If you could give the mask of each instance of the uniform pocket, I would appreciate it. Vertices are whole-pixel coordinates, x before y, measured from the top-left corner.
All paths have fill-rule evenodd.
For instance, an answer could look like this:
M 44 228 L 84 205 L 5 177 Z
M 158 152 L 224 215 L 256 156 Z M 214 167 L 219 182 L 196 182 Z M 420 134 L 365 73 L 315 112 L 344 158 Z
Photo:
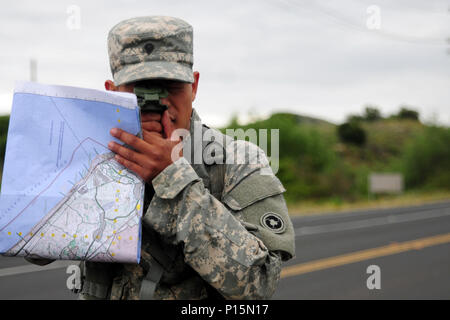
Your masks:
M 286 191 L 286 190 L 276 176 L 272 175 L 262 175 L 260 171 L 253 173 L 248 177 L 243 180 L 223 197 L 223 202 L 230 208 L 235 211 L 239 211 L 259 201 L 272 196 L 280 194 Z

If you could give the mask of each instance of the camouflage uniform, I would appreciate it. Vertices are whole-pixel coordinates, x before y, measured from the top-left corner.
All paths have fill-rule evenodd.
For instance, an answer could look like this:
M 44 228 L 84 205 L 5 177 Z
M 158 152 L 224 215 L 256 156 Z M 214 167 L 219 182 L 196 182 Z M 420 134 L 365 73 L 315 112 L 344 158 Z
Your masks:
M 234 141 L 227 139 L 226 154 L 236 154 L 240 156 L 260 157 L 259 161 L 249 158 L 242 164 L 225 164 L 224 187 L 220 199 L 216 198 L 210 193 L 212 180 L 208 173 L 210 169 L 205 163 L 191 164 L 183 157 L 162 171 L 152 182 L 155 192 L 143 219 L 142 262 L 138 265 L 125 265 L 113 282 L 110 299 L 139 299 L 140 285 L 148 267 L 153 263 L 152 250 L 149 246 L 151 239 L 158 241 L 164 251 L 176 249 L 172 267 L 165 271 L 155 291 L 155 299 L 203 299 L 211 296 L 210 285 L 226 299 L 266 299 L 271 297 L 279 280 L 282 260 L 287 260 L 294 255 L 294 237 L 293 230 L 282 194 L 285 190 L 277 178 L 272 174 L 262 176 L 261 171 L 270 168 L 262 150 L 256 146 L 244 141 Z M 269 211 L 282 221 L 283 227 L 277 231 L 261 221 L 261 217 Z M 193 134 L 194 121 L 200 121 L 194 109 L 191 121 L 191 134 Z M 202 148 L 203 152 L 209 143 L 205 142 Z
M 194 299 L 215 298 L 238 299 L 268 299 L 273 295 L 279 279 L 282 261 L 292 258 L 295 253 L 293 227 L 289 217 L 283 194 L 285 190 L 280 182 L 272 172 L 264 152 L 255 145 L 244 141 L 235 141 L 214 130 L 216 141 L 202 141 L 200 149 L 202 156 L 212 144 L 219 142 L 222 148 L 222 161 L 234 156 L 234 162 L 230 164 L 207 164 L 204 159 L 198 164 L 191 156 L 196 154 L 183 151 L 183 157 L 166 168 L 146 187 L 140 264 L 114 264 L 86 262 L 84 267 L 85 281 L 80 299 L 104 298 L 109 299 L 139 299 L 142 284 L 148 272 L 164 259 L 164 269 L 155 289 L 153 299 Z M 116 85 L 147 79 L 169 79 L 193 83 L 192 27 L 182 20 L 168 17 L 142 17 L 127 20 L 120 23 L 111 30 L 108 41 L 111 68 Z M 188 148 L 187 140 L 196 141 L 196 128 L 201 121 L 194 109 L 190 126 L 190 136 L 185 141 Z M 201 135 L 209 128 L 201 126 Z

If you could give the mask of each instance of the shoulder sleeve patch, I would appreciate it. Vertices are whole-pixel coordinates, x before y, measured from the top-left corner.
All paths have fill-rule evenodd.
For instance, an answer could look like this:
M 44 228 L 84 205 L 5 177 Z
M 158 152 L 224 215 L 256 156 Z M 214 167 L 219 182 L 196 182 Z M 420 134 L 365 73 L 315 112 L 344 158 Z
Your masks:
M 292 222 L 289 216 L 286 204 L 282 194 L 285 190 L 280 181 L 273 175 L 261 175 L 256 172 L 245 178 L 227 194 L 223 197 L 222 201 L 237 214 L 247 230 L 262 240 L 270 251 L 281 252 L 283 260 L 287 260 L 295 256 L 295 236 Z
M 260 219 L 260 224 L 264 227 L 275 233 L 282 233 L 286 230 L 286 225 L 282 218 L 279 214 L 272 212 L 268 212 L 264 214 L 263 214 Z

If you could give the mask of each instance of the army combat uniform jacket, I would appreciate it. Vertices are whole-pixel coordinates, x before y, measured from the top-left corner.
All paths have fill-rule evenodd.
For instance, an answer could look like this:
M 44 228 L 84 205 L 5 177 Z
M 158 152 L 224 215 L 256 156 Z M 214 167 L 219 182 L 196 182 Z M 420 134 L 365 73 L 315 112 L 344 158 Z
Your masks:
M 147 204 L 144 209 L 142 237 L 141 260 L 140 264 L 115 264 L 86 262 L 84 266 L 84 285 L 79 297 L 83 299 L 140 299 L 141 285 L 156 262 L 163 260 L 163 269 L 152 293 L 154 299 L 195 299 L 214 298 L 239 299 L 268 299 L 273 295 L 280 277 L 281 262 L 294 256 L 294 233 L 283 195 L 285 189 L 273 173 L 263 151 L 255 145 L 247 142 L 228 139 L 216 130 L 216 135 L 224 138 L 223 148 L 225 157 L 234 154 L 234 162 L 222 165 L 223 173 L 218 175 L 217 164 L 208 165 L 203 160 L 197 164 L 186 159 L 186 154 L 161 172 L 152 182 L 154 194 L 146 187 Z M 194 129 L 201 122 L 194 109 L 191 119 L 190 134 L 194 135 Z M 207 141 L 201 141 L 202 153 L 211 144 Z M 212 192 L 220 181 L 223 180 L 219 191 Z M 202 133 L 208 128 L 203 126 Z

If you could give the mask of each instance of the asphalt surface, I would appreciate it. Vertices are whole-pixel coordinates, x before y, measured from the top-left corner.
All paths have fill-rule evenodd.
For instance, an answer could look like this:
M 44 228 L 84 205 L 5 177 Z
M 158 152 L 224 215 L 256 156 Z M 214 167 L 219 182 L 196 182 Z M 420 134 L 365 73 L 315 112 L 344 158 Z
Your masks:
M 450 299 L 450 242 L 398 253 L 306 273 L 281 279 L 273 299 Z M 286 267 L 318 260 L 371 249 L 450 233 L 450 202 L 396 209 L 374 210 L 341 214 L 323 215 L 316 217 L 293 218 L 293 222 L 296 229 L 296 258 L 283 265 Z M 367 268 L 372 265 L 377 265 L 380 269 L 380 280 L 381 288 L 369 290 L 367 286 L 367 279 L 372 275 L 367 273 Z
M 317 260 L 335 261 L 334 257 L 345 255 L 361 257 L 360 252 L 373 252 L 373 249 L 395 244 L 402 244 L 417 241 L 413 249 L 407 249 L 398 253 L 389 253 L 373 258 L 361 258 L 356 262 L 347 262 L 335 267 L 329 261 L 316 271 L 314 265 L 308 271 L 282 278 L 273 299 L 442 299 L 450 299 L 450 240 L 444 240 L 437 244 L 435 240 L 420 240 L 442 235 L 450 235 L 450 201 L 434 204 L 404 208 L 363 211 L 296 218 L 292 219 L 296 232 L 296 257 L 283 265 L 285 269 L 294 268 L 299 265 L 309 265 Z M 53 263 L 45 267 L 33 266 L 21 258 L 9 258 L 0 256 L 0 299 L 76 299 L 76 295 L 72 294 L 67 288 L 66 282 L 70 274 L 66 273 L 67 266 L 78 262 L 67 261 Z M 372 275 L 367 273 L 367 268 L 372 265 L 378 266 L 380 271 L 380 289 L 367 289 L 367 279 Z

